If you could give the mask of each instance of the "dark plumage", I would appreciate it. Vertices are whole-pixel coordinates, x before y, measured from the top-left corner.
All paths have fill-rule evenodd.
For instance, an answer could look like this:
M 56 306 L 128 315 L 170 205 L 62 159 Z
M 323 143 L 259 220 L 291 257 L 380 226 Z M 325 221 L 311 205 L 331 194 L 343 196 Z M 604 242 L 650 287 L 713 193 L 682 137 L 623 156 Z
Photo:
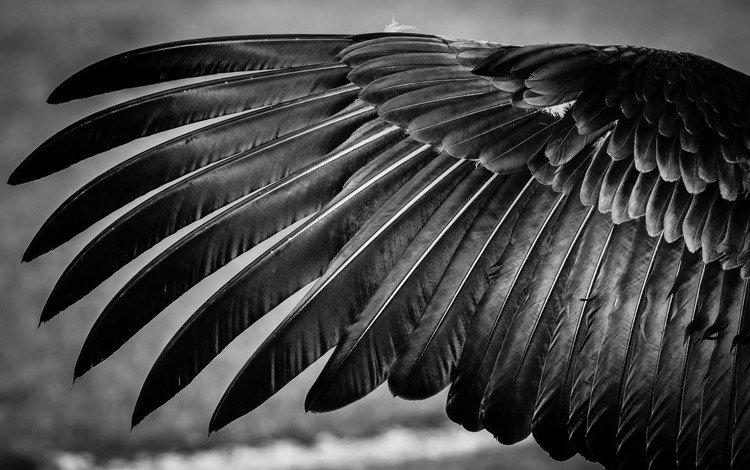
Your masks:
M 750 460 L 747 381 L 750 303 L 750 77 L 696 55 L 637 47 L 545 44 L 521 47 L 416 34 L 377 33 L 365 35 L 255 36 L 188 41 L 141 49 L 103 60 L 71 76 L 50 95 L 52 103 L 176 79 L 228 72 L 248 72 L 144 96 L 84 118 L 47 140 L 19 165 L 8 182 L 20 185 L 137 138 L 221 115 L 238 116 L 189 132 L 136 155 L 93 180 L 63 203 L 42 227 L 23 256 L 27 261 L 59 246 L 114 211 L 156 188 L 161 188 L 94 237 L 63 273 L 43 309 L 42 322 L 54 317 L 157 242 L 196 221 L 200 223 L 138 272 L 106 307 L 89 334 L 75 368 L 76 378 L 107 358 L 188 289 L 258 243 L 296 223 L 292 231 L 241 270 L 192 315 L 160 355 L 144 384 L 133 414 L 134 425 L 187 386 L 230 341 L 290 295 L 312 282 L 312 288 L 248 361 L 227 390 L 209 425 L 213 431 L 256 408 L 331 348 L 334 352 L 306 399 L 306 410 L 325 411 L 348 405 L 387 381 L 394 396 L 423 399 L 449 387 L 447 415 L 470 430 L 488 429 L 502 443 L 514 443 L 531 434 L 557 460 L 579 453 L 612 468 L 745 468 Z

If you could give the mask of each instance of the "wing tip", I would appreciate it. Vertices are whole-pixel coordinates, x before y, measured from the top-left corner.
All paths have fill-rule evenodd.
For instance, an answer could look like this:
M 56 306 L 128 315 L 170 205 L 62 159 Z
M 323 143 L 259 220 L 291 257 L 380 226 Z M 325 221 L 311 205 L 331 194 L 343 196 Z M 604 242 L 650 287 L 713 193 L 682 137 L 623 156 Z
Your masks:
M 56 88 L 47 98 L 46 101 L 47 104 L 54 105 L 63 104 L 74 99 L 62 93 L 58 93 Z
M 107 358 L 113 353 L 106 352 L 102 353 L 101 346 L 94 343 L 93 341 L 96 324 L 95 324 L 84 342 L 74 367 L 74 379 L 78 379 L 84 375 Z
M 55 248 L 47 241 L 46 230 L 40 229 L 31 241 L 22 255 L 21 262 L 30 262 Z
M 324 391 L 316 393 L 314 384 L 305 399 L 304 408 L 305 413 L 326 413 L 340 409 L 357 400 L 344 398 L 343 400 L 329 396 L 331 394 Z
M 131 417 L 131 431 L 159 406 L 154 407 L 150 402 L 147 402 L 145 397 L 149 395 L 145 392 L 148 388 L 149 381 L 147 377 L 136 400 Z
M 57 304 L 55 292 L 54 287 L 44 306 L 40 315 L 40 324 L 45 323 L 49 321 L 60 313 L 63 310 Z
M 313 412 L 314 413 L 319 413 L 321 412 L 316 405 L 316 400 L 312 398 L 311 399 L 310 393 L 308 393 L 305 399 L 304 406 L 304 412 L 307 413 Z
M 226 403 L 227 396 L 231 393 L 232 389 L 231 386 L 225 393 L 211 416 L 208 427 L 208 434 L 209 436 L 214 433 L 219 431 L 241 416 L 235 413 L 234 414 L 227 410 Z
M 393 397 L 409 401 L 419 401 L 431 398 L 439 393 L 442 389 L 435 390 L 427 388 L 420 382 L 414 381 L 395 375 L 390 375 L 387 382 L 389 391 Z
M 71 75 L 54 88 L 45 101 L 49 104 L 56 105 L 79 99 L 87 98 L 101 94 L 107 91 L 106 85 L 102 83 L 102 79 L 108 78 L 108 71 L 111 75 L 112 70 L 106 70 L 112 67 L 113 61 L 115 65 L 123 59 L 118 56 L 114 56 L 109 58 L 98 61 L 79 70 Z M 119 88 L 115 88 L 110 91 L 114 91 Z
M 30 244 L 24 252 L 21 257 L 21 261 L 22 263 L 26 263 L 31 261 L 37 258 L 39 255 L 37 254 L 35 249 L 32 249 L 32 244 Z
M 243 387 L 240 381 L 240 377 L 248 366 L 249 362 L 243 368 L 234 378 L 221 397 L 210 419 L 208 429 L 208 436 L 217 432 L 239 418 L 254 410 L 259 404 L 254 405 L 246 401 L 247 397 L 243 392 Z
M 27 183 L 39 178 L 29 173 L 31 172 L 27 168 L 26 159 L 16 167 L 8 177 L 7 184 L 12 186 L 16 186 Z
M 85 355 L 83 350 L 82 350 L 74 367 L 74 381 L 86 374 L 90 370 L 92 366 L 88 361 L 84 361 Z
M 143 418 L 144 417 L 138 416 L 137 417 L 134 410 L 132 417 L 131 415 L 131 421 L 130 430 L 131 434 L 132 432 L 135 428 L 137 426 L 142 422 Z
M 75 88 L 71 83 L 71 79 L 69 78 L 58 85 L 48 96 L 46 100 L 46 103 L 54 105 L 65 103 L 77 98 L 77 94 L 74 92 Z
M 10 175 L 7 181 L 9 185 L 15 186 L 28 183 L 50 175 L 69 166 L 70 163 L 59 166 L 58 161 L 51 159 L 50 155 L 58 152 L 53 143 L 64 130 L 49 138 L 37 147 L 24 159 L 17 166 Z

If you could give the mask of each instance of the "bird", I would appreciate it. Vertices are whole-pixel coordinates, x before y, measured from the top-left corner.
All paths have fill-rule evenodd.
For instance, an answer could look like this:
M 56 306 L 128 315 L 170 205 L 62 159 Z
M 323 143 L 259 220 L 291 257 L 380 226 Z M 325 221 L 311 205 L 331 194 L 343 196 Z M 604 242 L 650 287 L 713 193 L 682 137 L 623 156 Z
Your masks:
M 503 445 L 532 437 L 553 459 L 564 460 L 577 454 L 610 468 L 750 468 L 750 77 L 699 55 L 635 46 L 542 43 L 522 46 L 402 31 L 361 34 L 297 34 L 219 37 L 175 42 L 133 50 L 93 63 L 61 83 L 47 99 L 54 104 L 125 89 L 190 78 L 202 80 L 135 97 L 77 121 L 43 142 L 10 174 L 9 185 L 31 182 L 135 139 L 222 116 L 134 155 L 86 183 L 56 209 L 33 238 L 22 258 L 27 262 L 58 247 L 123 206 L 149 195 L 93 237 L 62 273 L 42 310 L 41 323 L 50 320 L 158 242 L 191 224 L 196 224 L 134 275 L 102 311 L 85 340 L 73 374 L 79 377 L 110 356 L 185 292 L 235 258 L 281 231 L 281 236 L 193 312 L 162 351 L 145 380 L 133 412 L 133 426 L 180 392 L 235 338 L 296 291 L 311 286 L 276 329 L 259 345 L 225 391 L 208 425 L 213 432 L 254 410 L 327 352 L 334 351 L 304 400 L 305 411 L 323 412 L 344 407 L 386 384 L 393 396 L 419 401 L 447 389 L 446 414 L 468 431 L 488 430 Z

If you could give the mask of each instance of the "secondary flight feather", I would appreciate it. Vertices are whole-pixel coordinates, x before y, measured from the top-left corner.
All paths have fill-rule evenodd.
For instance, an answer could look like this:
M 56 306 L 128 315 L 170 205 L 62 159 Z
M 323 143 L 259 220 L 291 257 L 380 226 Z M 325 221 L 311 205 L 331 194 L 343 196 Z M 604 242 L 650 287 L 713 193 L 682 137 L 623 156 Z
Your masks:
M 209 425 L 215 431 L 256 408 L 329 350 L 335 350 L 306 399 L 306 410 L 325 411 L 345 406 L 386 382 L 394 395 L 421 400 L 449 387 L 447 416 L 471 431 L 485 429 L 507 444 L 531 435 L 557 460 L 579 453 L 610 468 L 746 468 L 750 463 L 747 383 L 750 301 L 750 77 L 697 55 L 639 47 L 574 44 L 509 45 L 404 32 L 360 35 L 282 35 L 200 39 L 138 49 L 100 61 L 71 76 L 49 95 L 51 104 L 184 78 L 207 77 L 203 81 L 138 97 L 75 122 L 40 145 L 11 175 L 9 184 L 28 183 L 137 138 L 222 115 L 229 119 L 192 130 L 129 158 L 91 181 L 61 204 L 35 236 L 22 259 L 31 260 L 63 244 L 129 202 L 157 190 L 94 237 L 59 278 L 42 312 L 42 322 L 53 318 L 162 239 L 199 220 L 196 225 L 139 271 L 107 305 L 86 339 L 74 371 L 77 378 L 108 357 L 193 286 L 260 242 L 293 225 L 287 234 L 243 268 L 190 317 L 161 353 L 144 383 L 133 414 L 134 425 L 182 390 L 239 334 L 309 282 L 313 286 L 248 360 L 226 391 Z

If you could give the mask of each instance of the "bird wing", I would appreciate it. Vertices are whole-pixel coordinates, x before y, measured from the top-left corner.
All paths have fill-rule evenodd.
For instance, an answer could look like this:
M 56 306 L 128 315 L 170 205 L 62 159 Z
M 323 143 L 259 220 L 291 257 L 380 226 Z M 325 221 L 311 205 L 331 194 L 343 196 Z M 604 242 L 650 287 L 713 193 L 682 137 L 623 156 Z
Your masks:
M 98 234 L 72 261 L 53 289 L 42 313 L 42 322 L 51 319 L 156 243 L 194 222 L 200 221 L 138 272 L 107 305 L 89 333 L 75 367 L 76 378 L 111 355 L 170 304 L 204 278 L 279 231 L 285 234 L 226 283 L 185 322 L 157 359 L 144 384 L 133 414 L 134 425 L 184 388 L 240 333 L 305 285 L 313 286 L 251 357 L 228 388 L 209 424 L 212 431 L 255 409 L 330 349 L 334 352 L 307 396 L 306 410 L 324 411 L 346 406 L 387 381 L 392 394 L 409 399 L 428 398 L 449 386 L 447 415 L 469 430 L 489 429 L 502 443 L 515 443 L 531 434 L 557 460 L 579 454 L 613 468 L 745 467 L 750 461 L 749 365 L 750 183 L 749 78 L 710 60 L 688 54 L 620 46 L 559 45 L 513 46 L 408 33 L 378 33 L 365 35 L 242 36 L 171 43 L 120 54 L 87 67 L 61 84 L 48 99 L 54 103 L 177 79 L 243 71 L 143 96 L 81 119 L 44 142 L 10 176 L 11 185 L 36 179 L 134 139 L 217 116 L 232 116 L 163 142 L 118 164 L 79 189 L 48 218 L 23 256 L 27 261 L 61 245 L 111 213 L 145 194 L 150 195 Z

